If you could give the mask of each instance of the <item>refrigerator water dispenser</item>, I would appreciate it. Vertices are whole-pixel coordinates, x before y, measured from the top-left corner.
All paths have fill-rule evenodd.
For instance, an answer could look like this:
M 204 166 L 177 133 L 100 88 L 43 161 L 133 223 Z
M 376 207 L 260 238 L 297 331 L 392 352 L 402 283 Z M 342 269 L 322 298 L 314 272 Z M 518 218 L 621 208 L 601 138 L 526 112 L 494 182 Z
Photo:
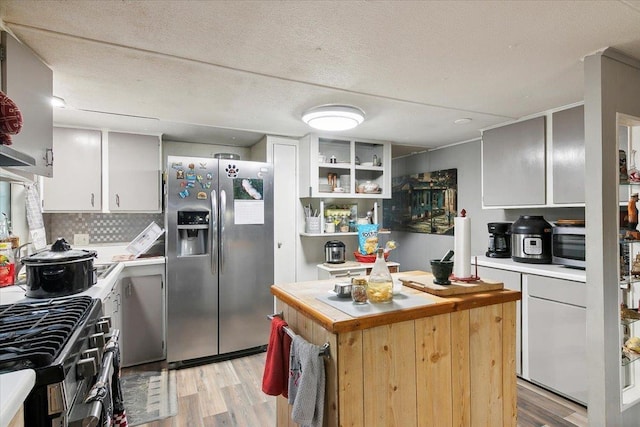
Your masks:
M 209 211 L 178 211 L 178 221 L 177 225 L 178 237 L 178 256 L 185 256 L 204 255 L 208 253 L 207 247 L 209 227 Z

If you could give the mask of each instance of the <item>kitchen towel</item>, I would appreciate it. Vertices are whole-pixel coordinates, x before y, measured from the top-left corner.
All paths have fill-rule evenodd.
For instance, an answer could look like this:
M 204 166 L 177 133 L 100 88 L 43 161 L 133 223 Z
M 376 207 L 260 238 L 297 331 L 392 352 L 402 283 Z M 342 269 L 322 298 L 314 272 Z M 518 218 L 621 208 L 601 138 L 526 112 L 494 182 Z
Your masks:
M 471 253 L 471 227 L 470 218 L 466 216 L 466 212 L 463 208 L 459 216 L 454 218 L 454 264 L 453 275 L 457 278 L 469 278 L 471 275 Z
M 40 198 L 35 184 L 25 185 L 26 190 L 25 199 L 25 204 L 27 217 L 27 221 L 32 244 L 35 250 L 39 250 L 46 247 L 46 236 L 43 217 L 41 212 L 40 203 Z
M 113 413 L 112 426 L 117 427 L 127 427 L 128 425 L 122 390 L 120 377 L 121 359 L 121 354 L 117 342 L 110 340 L 104 352 L 113 352 L 113 371 L 111 381 L 111 392 L 113 404 Z
M 284 397 L 288 397 L 289 355 L 290 357 L 291 339 L 284 329 L 288 325 L 284 320 L 276 316 L 274 316 L 271 322 L 271 330 L 266 357 L 262 383 L 262 391 L 269 395 L 277 396 L 282 394 Z
M 321 354 L 321 348 L 308 342 L 300 336 L 293 337 L 291 349 L 289 386 L 289 403 L 293 405 L 291 413 L 291 419 L 302 426 L 321 427 L 323 423 L 325 380 L 324 360 Z

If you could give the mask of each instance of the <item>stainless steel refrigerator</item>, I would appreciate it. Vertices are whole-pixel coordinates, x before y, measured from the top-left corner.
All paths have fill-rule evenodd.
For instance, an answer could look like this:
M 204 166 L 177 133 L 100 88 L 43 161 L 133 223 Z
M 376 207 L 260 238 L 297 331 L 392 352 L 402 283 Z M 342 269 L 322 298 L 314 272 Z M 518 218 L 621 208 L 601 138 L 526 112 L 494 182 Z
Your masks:
M 167 166 L 167 181 L 165 189 L 165 205 L 167 301 L 167 361 L 172 364 L 259 348 L 268 342 L 269 326 L 265 317 L 273 311 L 273 299 L 269 289 L 273 279 L 273 173 L 271 164 L 234 160 L 169 156 Z

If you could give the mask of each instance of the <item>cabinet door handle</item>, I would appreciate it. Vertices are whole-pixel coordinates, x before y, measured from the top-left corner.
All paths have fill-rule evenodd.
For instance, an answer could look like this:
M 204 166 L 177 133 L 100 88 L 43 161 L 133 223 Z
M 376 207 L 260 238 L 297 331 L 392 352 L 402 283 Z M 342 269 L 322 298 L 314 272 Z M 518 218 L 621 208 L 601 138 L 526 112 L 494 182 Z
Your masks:
M 351 272 L 352 271 L 348 271 L 345 273 L 338 273 L 332 276 L 337 277 L 346 277 L 357 276 L 361 276 L 363 272 L 359 271 Z
M 91 206 L 93 207 L 95 206 L 94 201 L 95 203 L 95 194 L 93 193 L 91 193 Z
M 54 159 L 53 150 L 54 149 L 48 148 L 46 150 L 45 157 L 43 158 L 45 161 L 45 165 L 46 167 L 53 166 Z
M 116 194 L 116 203 L 117 207 L 120 207 L 120 201 L 119 194 Z

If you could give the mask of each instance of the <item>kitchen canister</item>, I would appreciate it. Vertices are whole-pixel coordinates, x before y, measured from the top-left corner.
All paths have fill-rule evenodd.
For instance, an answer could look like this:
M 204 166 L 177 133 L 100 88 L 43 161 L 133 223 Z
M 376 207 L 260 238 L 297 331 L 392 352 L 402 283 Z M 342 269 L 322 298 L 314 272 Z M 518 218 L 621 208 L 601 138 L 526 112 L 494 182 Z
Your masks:
M 306 217 L 305 230 L 306 233 L 311 234 L 319 234 L 321 231 L 321 224 L 320 217 Z

